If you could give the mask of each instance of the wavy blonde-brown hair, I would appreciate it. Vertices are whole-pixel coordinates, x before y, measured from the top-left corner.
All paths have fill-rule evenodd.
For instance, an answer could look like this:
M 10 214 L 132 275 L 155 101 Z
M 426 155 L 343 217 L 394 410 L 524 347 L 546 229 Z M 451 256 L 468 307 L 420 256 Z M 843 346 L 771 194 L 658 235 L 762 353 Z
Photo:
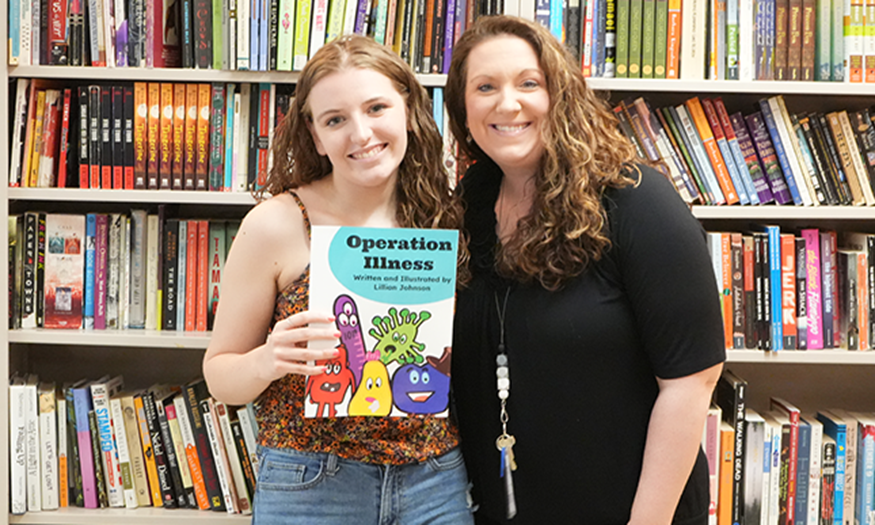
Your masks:
M 461 206 L 452 195 L 442 158 L 443 141 L 432 116 L 430 99 L 425 89 L 417 80 L 410 67 L 388 48 L 357 34 L 338 38 L 319 49 L 304 67 L 296 86 L 295 96 L 288 113 L 276 130 L 272 151 L 274 163 L 264 187 L 255 193 L 262 198 L 265 192 L 275 195 L 300 187 L 327 176 L 333 171 L 329 158 L 318 153 L 308 126 L 312 121 L 312 112 L 308 103 L 311 90 L 326 76 L 348 69 L 370 69 L 387 77 L 405 100 L 407 112 L 408 146 L 398 170 L 396 190 L 396 219 L 401 227 L 460 229 L 463 213 Z M 460 237 L 460 263 L 467 261 L 465 235 Z M 465 264 L 460 266 L 460 277 L 465 276 Z
M 461 36 L 454 49 L 446 86 L 446 100 L 452 132 L 458 137 L 461 153 L 475 161 L 489 158 L 468 134 L 466 105 L 467 61 L 472 50 L 482 42 L 503 35 L 515 36 L 527 42 L 535 52 L 545 75 L 551 106 L 540 132 L 545 149 L 535 181 L 537 191 L 531 212 L 520 220 L 513 236 L 503 243 L 496 256 L 496 266 L 501 274 L 526 282 L 536 280 L 549 289 L 558 289 L 565 280 L 580 274 L 591 261 L 598 260 L 610 244 L 605 232 L 606 214 L 601 203 L 602 192 L 608 187 L 621 187 L 635 182 L 627 175 L 636 158 L 634 147 L 618 130 L 617 121 L 608 105 L 588 88 L 578 65 L 568 50 L 542 26 L 517 17 L 491 16 L 481 18 Z

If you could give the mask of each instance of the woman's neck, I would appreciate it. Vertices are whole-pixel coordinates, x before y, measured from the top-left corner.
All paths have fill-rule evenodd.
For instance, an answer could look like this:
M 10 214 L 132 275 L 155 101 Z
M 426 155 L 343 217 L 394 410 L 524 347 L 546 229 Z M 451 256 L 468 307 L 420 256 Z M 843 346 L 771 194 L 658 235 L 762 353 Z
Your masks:
M 518 221 L 529 214 L 533 206 L 536 189 L 535 184 L 535 178 L 534 174 L 522 175 L 516 174 L 509 176 L 506 173 L 501 182 L 498 196 L 495 206 L 495 213 L 497 221 L 496 232 L 502 243 L 516 232 Z
M 330 175 L 312 183 L 305 188 L 316 197 L 318 203 L 314 212 L 314 223 L 346 226 L 393 227 L 397 226 L 396 215 L 397 207 L 394 184 L 370 188 L 347 185 Z

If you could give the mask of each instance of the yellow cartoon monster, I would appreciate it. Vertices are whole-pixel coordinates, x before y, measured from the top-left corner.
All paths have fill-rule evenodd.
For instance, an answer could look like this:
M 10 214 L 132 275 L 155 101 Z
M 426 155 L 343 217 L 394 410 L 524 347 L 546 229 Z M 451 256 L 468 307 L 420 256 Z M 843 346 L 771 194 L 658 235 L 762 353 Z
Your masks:
M 381 361 L 367 361 L 363 367 L 362 380 L 349 405 L 348 416 L 388 416 L 391 410 L 393 402 L 387 367 Z

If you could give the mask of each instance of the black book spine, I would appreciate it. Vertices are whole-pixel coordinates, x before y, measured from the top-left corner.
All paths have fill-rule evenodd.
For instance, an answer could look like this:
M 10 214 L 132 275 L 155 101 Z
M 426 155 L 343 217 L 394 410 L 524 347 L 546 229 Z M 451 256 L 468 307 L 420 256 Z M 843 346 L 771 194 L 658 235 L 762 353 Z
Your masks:
M 175 503 L 180 508 L 184 508 L 188 507 L 188 503 L 183 484 L 177 455 L 174 447 L 169 425 L 164 408 L 163 401 L 153 398 L 154 400 L 161 438 L 164 445 L 164 450 L 168 472 L 175 497 Z
M 279 13 L 279 0 L 270 0 L 269 5 L 269 15 L 268 19 L 269 23 L 268 56 L 268 70 L 273 71 L 277 70 L 278 54 L 278 35 Z
M 193 4 L 192 0 L 182 0 L 180 6 L 180 18 L 182 26 L 182 34 L 181 57 L 183 68 L 195 68 L 194 40 L 194 35 L 192 19 L 192 12 Z M 235 42 L 230 45 L 236 45 Z
M 193 0 L 193 9 L 194 49 L 195 67 L 203 69 L 211 68 L 212 64 L 212 6 L 210 0 Z
M 123 189 L 124 159 L 124 116 L 123 91 L 121 86 L 112 86 L 111 101 L 112 120 L 111 124 L 112 132 L 112 189 Z
M 44 327 L 44 316 L 45 296 L 43 292 L 45 280 L 45 264 L 46 242 L 46 213 L 40 212 L 37 218 L 37 247 L 36 270 L 36 311 L 37 327 Z
M 102 154 L 100 130 L 100 119 L 101 115 L 100 106 L 100 94 L 101 90 L 100 86 L 89 86 L 89 104 L 88 108 L 89 134 L 89 180 L 88 187 L 96 189 L 100 187 L 100 163 L 102 158 Z
M 112 189 L 113 161 L 112 116 L 113 118 L 112 103 L 112 88 L 108 86 L 104 86 L 100 88 L 100 143 L 101 153 L 100 157 L 101 175 L 100 187 L 104 189 Z
M 796 266 L 796 298 L 797 334 L 797 349 L 802 350 L 807 349 L 807 276 L 805 240 L 798 236 L 795 240 Z
M 210 506 L 212 510 L 222 511 L 226 510 L 219 480 L 208 436 L 200 410 L 199 405 L 201 400 L 205 400 L 209 396 L 205 381 L 201 380 L 185 386 L 186 408 L 190 419 L 196 447 Z
M 150 392 L 144 392 L 142 396 L 145 414 L 148 425 L 158 477 L 163 506 L 166 508 L 177 508 L 177 500 L 168 466 L 164 443 L 162 436 L 153 394 Z
M 81 85 L 78 89 L 78 106 L 79 110 L 78 114 L 79 124 L 77 138 L 78 136 L 77 162 L 79 169 L 78 187 L 82 188 L 88 188 L 89 184 L 89 165 L 90 144 L 89 135 L 89 116 L 88 112 L 90 95 L 88 87 Z
M 168 219 L 164 224 L 163 269 L 163 281 L 162 330 L 176 330 L 178 281 L 177 271 L 178 265 L 178 235 L 179 219 Z
M 835 169 L 836 180 L 836 184 L 840 191 L 842 198 L 842 204 L 847 205 L 851 204 L 852 198 L 846 175 L 843 170 L 839 154 L 828 123 L 824 114 L 818 114 L 816 119 L 814 119 L 815 125 L 815 129 L 819 131 L 823 140 L 826 144 L 829 152 L 829 158 Z
M 128 84 L 123 87 L 123 125 L 124 129 L 123 134 L 123 189 L 133 189 L 134 173 L 135 154 L 133 137 L 134 133 L 134 95 L 133 86 Z
M 109 506 L 105 477 L 103 470 L 102 452 L 100 447 L 99 432 L 96 414 L 94 410 L 89 410 L 88 415 L 90 433 L 96 485 L 99 507 L 104 508 Z
M 809 116 L 804 116 L 798 120 L 802 133 L 809 150 L 814 164 L 816 175 L 824 191 L 827 205 L 837 205 L 839 202 L 837 196 L 836 190 L 831 180 L 826 163 L 824 153 L 815 139 Z
M 254 500 L 254 493 L 256 481 L 249 455 L 242 432 L 241 424 L 237 418 L 230 421 L 234 443 L 240 460 L 246 484 L 246 489 L 251 502 Z

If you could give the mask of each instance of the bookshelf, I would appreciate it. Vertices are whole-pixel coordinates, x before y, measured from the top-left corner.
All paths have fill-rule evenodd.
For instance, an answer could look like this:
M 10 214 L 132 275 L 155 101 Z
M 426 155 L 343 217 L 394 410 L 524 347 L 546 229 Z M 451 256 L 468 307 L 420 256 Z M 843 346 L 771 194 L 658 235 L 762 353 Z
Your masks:
M 12 331 L 3 329 L 0 342 L 6 356 L 0 360 L 0 375 L 7 378 L 13 369 L 29 370 L 87 376 L 100 366 L 123 372 L 130 384 L 144 385 L 159 373 L 166 382 L 184 382 L 199 370 L 202 353 L 209 343 L 209 334 L 153 331 L 73 332 L 41 329 Z M 767 352 L 752 350 L 730 350 L 727 364 L 756 388 L 750 388 L 755 406 L 777 394 L 806 406 L 836 405 L 869 410 L 875 409 L 870 387 L 875 379 L 875 351 L 849 351 L 835 350 Z M 657 105 L 676 104 L 693 95 L 722 95 L 732 110 L 747 108 L 760 97 L 781 94 L 792 108 L 807 103 L 823 109 L 870 106 L 875 99 L 875 85 L 820 82 L 651 80 L 591 78 L 588 84 L 614 101 L 630 96 L 646 96 Z M 193 210 L 214 210 L 240 217 L 255 201 L 248 193 L 237 193 L 11 188 L 0 184 L 0 220 L 6 229 L 8 213 L 36 207 L 54 210 L 126 209 L 133 205 L 174 204 Z M 299 73 L 171 69 L 24 66 L 3 66 L 0 99 L 9 100 L 11 79 L 36 78 L 76 81 L 108 81 L 295 83 Z M 5 452 L 0 457 L 0 524 L 154 524 L 248 524 L 250 517 L 192 510 L 135 509 L 72 509 L 16 515 L 9 514 L 9 458 Z M 811 224 L 830 228 L 875 231 L 875 207 L 804 207 L 788 206 L 732 207 L 694 206 L 692 212 L 708 229 L 743 228 L 751 221 L 778 223 L 789 228 Z M 9 166 L 9 126 L 0 127 L 0 166 Z M 418 75 L 419 82 L 430 87 L 445 85 L 446 75 Z M 8 417 L 0 417 L 0 444 L 8 451 Z M 7 28 L 5 23 L 0 31 L 0 55 L 7 56 Z M 1 104 L 0 121 L 9 123 L 9 104 Z M 8 388 L 0 389 L 0 406 L 8 407 Z M 0 20 L 8 20 L 7 2 L 0 2 Z M 5 256 L 0 263 L 1 275 L 9 275 Z M 3 300 L 0 314 L 8 316 L 8 303 Z

